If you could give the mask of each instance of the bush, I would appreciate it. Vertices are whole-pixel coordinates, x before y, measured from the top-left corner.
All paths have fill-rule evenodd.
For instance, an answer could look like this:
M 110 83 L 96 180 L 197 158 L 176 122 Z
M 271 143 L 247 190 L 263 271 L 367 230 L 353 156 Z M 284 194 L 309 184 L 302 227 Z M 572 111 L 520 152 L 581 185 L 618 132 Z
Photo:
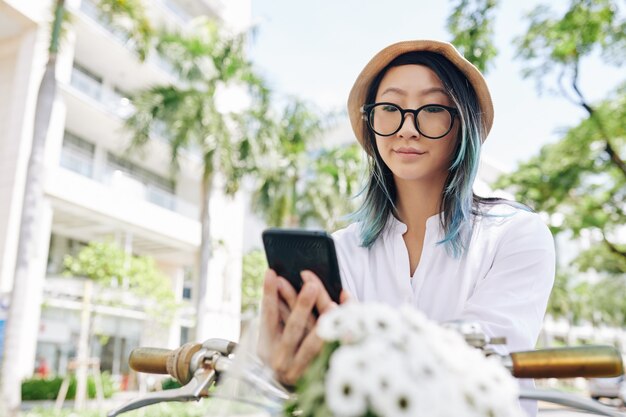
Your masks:
M 181 387 L 182 386 L 176 379 L 170 378 L 165 378 L 161 383 L 161 387 L 163 390 L 176 389 Z
M 22 400 L 52 400 L 57 398 L 60 389 L 64 378 L 58 376 L 50 378 L 40 378 L 36 377 L 24 380 L 21 387 L 22 395 Z M 112 378 L 108 372 L 103 372 L 101 376 L 103 388 L 103 393 L 105 398 L 110 398 L 114 391 Z M 96 398 L 96 388 L 94 378 L 90 375 L 87 380 L 87 392 L 89 398 Z M 67 394 L 65 399 L 74 399 L 76 391 L 76 379 L 73 374 L 70 378 L 70 382 Z

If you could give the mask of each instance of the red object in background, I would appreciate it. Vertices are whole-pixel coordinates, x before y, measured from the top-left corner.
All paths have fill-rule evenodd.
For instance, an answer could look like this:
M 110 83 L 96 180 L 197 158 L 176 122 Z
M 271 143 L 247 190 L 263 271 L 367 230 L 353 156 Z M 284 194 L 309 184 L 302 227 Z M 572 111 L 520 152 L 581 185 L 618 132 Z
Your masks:
M 42 357 L 42 358 L 39 359 L 37 367 L 35 373 L 42 378 L 46 378 L 49 376 L 50 370 L 48 365 L 46 359 Z
M 130 376 L 129 374 L 123 374 L 120 383 L 120 390 L 123 391 L 127 391 L 128 389 L 129 382 Z

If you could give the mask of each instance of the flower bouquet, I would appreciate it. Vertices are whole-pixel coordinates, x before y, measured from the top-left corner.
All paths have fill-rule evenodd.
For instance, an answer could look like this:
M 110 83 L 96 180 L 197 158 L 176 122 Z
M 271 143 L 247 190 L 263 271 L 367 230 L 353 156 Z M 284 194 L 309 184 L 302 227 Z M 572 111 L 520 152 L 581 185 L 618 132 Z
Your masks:
M 482 352 L 468 345 L 460 334 L 432 322 L 417 310 L 407 307 L 396 309 L 381 304 L 363 303 L 347 303 L 322 316 L 318 323 L 318 334 L 326 342 L 320 355 L 314 360 L 296 386 L 296 394 L 286 405 L 284 411 L 287 416 L 312 417 L 324 416 L 355 417 L 427 416 L 431 417 L 446 416 L 518 417 L 523 415 L 517 399 L 518 387 L 515 380 L 496 358 L 485 357 Z

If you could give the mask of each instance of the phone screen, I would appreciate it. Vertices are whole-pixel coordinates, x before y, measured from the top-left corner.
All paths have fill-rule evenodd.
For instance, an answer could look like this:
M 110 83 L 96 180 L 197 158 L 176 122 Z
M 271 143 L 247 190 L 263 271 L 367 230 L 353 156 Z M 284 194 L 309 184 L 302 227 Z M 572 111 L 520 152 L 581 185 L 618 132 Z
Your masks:
M 309 270 L 313 272 L 320 278 L 332 300 L 338 303 L 342 287 L 334 243 L 331 236 L 323 231 L 315 231 L 292 229 L 280 229 L 274 228 L 265 230 L 262 235 L 264 245 L 269 267 L 275 271 L 278 275 L 283 277 L 289 281 L 296 291 L 300 290 L 303 283 L 299 273 L 304 270 Z

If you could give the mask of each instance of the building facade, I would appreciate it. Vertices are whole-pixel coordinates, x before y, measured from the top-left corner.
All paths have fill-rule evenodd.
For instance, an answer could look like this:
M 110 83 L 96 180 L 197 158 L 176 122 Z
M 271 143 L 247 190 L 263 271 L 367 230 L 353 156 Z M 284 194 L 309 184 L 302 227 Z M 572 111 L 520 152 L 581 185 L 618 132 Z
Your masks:
M 166 61 L 152 50 L 145 62 L 141 62 L 131 48 L 127 37 L 107 24 L 100 16 L 95 0 L 65 0 L 72 17 L 57 62 L 58 89 L 45 150 L 45 209 L 36 238 L 40 251 L 35 263 L 37 273 L 45 276 L 41 287 L 32 291 L 42 293 L 41 314 L 35 309 L 26 320 L 39 322 L 38 332 L 23 340 L 24 358 L 19 365 L 21 377 L 31 376 L 38 360 L 45 359 L 54 373 L 65 374 L 69 360 L 75 356 L 79 338 L 84 280 L 63 276 L 63 258 L 92 241 L 115 241 L 129 253 L 153 256 L 159 269 L 168 276 L 172 289 L 183 308 L 168 323 L 161 323 L 145 312 L 140 299 L 110 304 L 93 301 L 90 339 L 91 356 L 101 358 L 101 369 L 117 374 L 128 373 L 126 361 L 131 348 L 141 345 L 176 347 L 191 337 L 195 323 L 194 303 L 198 252 L 201 234 L 200 215 L 201 157 L 191 151 L 185 154 L 181 170 L 171 178 L 169 149 L 162 130 L 155 126 L 153 138 L 144 149 L 131 152 L 128 147 L 130 135 L 124 128 L 124 120 L 133 110 L 127 95 L 152 85 L 177 83 L 176 75 Z M 47 58 L 52 1 L 0 0 L 0 335 L 4 323 L 12 290 L 26 171 L 32 137 L 36 95 Z M 217 186 L 210 205 L 214 239 L 218 241 L 211 264 L 210 275 L 218 277 L 211 296 L 216 309 L 210 313 L 217 318 L 205 333 L 211 336 L 238 339 L 239 327 L 243 201 L 240 197 L 225 197 Z M 203 16 L 217 20 L 235 31 L 247 29 L 250 21 L 250 1 L 174 0 L 144 1 L 150 19 L 154 24 L 183 29 L 194 17 Z

